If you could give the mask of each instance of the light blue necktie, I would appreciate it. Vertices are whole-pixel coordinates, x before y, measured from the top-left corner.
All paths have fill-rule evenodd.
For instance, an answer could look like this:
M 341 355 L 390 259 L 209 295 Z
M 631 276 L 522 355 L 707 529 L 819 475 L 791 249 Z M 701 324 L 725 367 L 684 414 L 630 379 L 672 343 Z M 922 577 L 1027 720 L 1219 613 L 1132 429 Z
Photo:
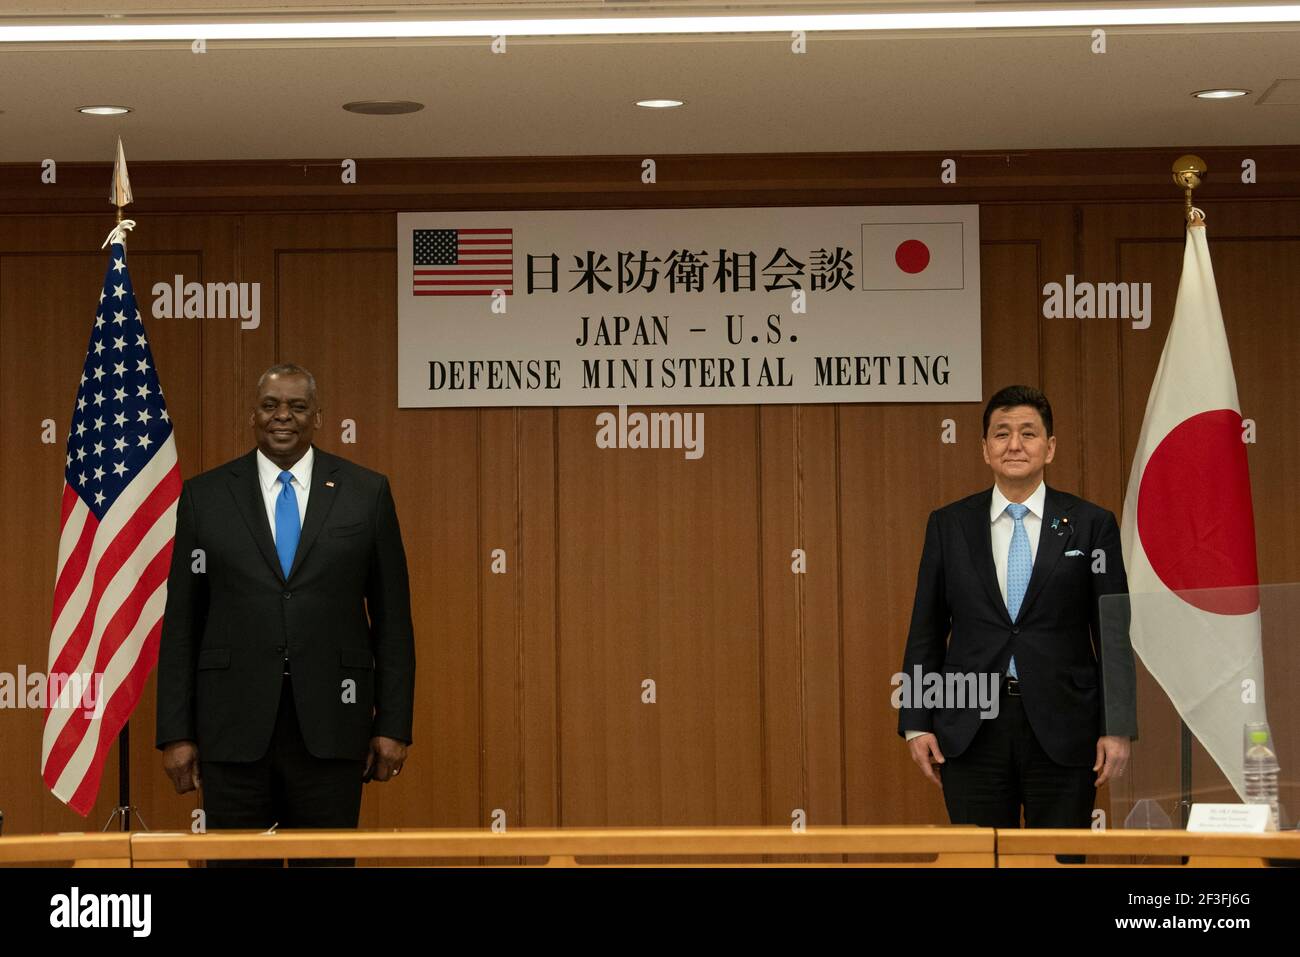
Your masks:
M 1006 508 L 1014 520 L 1014 528 L 1008 556 L 1007 569 L 1007 607 L 1013 623 L 1017 618 L 1028 586 L 1032 570 L 1032 556 L 1028 535 L 1022 520 L 1029 510 L 1025 504 L 1009 503 Z M 1009 664 L 1008 675 L 1013 678 L 1018 678 L 1013 655 Z
M 286 580 L 288 579 L 300 537 L 301 526 L 297 500 L 292 484 L 293 474 L 286 470 L 280 473 L 278 479 L 282 484 L 282 491 L 277 498 L 275 508 L 276 532 L 276 547 Z

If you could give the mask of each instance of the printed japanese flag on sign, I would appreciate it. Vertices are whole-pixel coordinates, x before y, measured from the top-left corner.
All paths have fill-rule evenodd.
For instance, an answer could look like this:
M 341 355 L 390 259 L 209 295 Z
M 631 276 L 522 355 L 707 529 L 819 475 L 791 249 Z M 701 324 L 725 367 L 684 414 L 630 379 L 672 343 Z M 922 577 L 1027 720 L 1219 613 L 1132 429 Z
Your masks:
M 1132 612 L 1130 631 L 1133 647 L 1192 732 L 1244 799 L 1243 725 L 1265 719 L 1261 627 L 1253 507 L 1238 395 L 1203 224 L 1189 226 L 1173 319 L 1151 389 L 1124 502 L 1121 532 Z
M 862 289 L 874 291 L 963 289 L 965 285 L 963 253 L 963 222 L 920 222 L 863 224 Z

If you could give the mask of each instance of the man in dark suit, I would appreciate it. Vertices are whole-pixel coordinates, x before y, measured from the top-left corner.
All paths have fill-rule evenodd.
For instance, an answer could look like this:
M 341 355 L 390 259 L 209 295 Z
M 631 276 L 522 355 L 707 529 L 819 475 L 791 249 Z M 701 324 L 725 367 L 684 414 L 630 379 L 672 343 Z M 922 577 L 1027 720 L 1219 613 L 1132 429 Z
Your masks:
M 157 747 L 164 751 L 164 768 L 180 794 L 201 786 L 207 828 L 355 828 L 358 822 L 363 780 L 386 781 L 400 773 L 411 738 L 415 661 L 406 561 L 394 501 L 386 477 L 313 447 L 310 439 L 322 420 L 313 376 L 299 366 L 281 363 L 262 375 L 250 420 L 258 448 L 186 482 L 180 497 L 158 661 Z
M 1010 828 L 1020 827 L 1022 806 L 1026 827 L 1088 828 L 1097 787 L 1123 773 L 1136 732 L 1135 677 L 1125 597 L 1101 602 L 1102 596 L 1128 594 L 1115 515 L 1076 496 L 1046 486 L 1042 476 L 1056 449 L 1050 404 L 1038 389 L 1013 385 L 993 395 L 984 412 L 983 456 L 994 473 L 995 486 L 930 513 L 902 671 L 910 682 L 919 674 L 976 676 L 997 686 L 996 708 L 944 699 L 940 707 L 927 707 L 917 693 L 900 708 L 899 730 L 922 773 L 942 789 L 951 823 Z

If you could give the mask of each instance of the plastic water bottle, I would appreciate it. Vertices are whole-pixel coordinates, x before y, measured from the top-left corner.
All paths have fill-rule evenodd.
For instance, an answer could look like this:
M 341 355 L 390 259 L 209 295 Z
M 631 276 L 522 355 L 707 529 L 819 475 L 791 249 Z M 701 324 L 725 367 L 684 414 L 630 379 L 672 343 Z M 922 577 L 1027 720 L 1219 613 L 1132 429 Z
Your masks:
M 1268 830 L 1279 830 L 1279 793 L 1278 789 L 1279 767 L 1272 745 L 1270 731 L 1266 722 L 1247 723 L 1245 730 L 1244 774 L 1247 804 L 1262 804 L 1270 807 Z

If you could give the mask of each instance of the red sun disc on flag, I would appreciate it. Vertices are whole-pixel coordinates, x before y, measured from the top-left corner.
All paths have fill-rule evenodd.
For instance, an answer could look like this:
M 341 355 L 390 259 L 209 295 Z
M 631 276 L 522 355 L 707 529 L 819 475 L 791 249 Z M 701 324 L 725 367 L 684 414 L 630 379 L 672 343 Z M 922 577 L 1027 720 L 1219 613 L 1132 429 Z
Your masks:
M 928 265 L 930 261 L 930 251 L 926 244 L 916 239 L 909 239 L 900 244 L 895 251 L 895 257 L 896 263 L 901 270 L 910 274 L 916 274 L 922 272 Z
M 1226 615 L 1253 613 L 1259 606 L 1253 510 L 1240 413 L 1228 409 L 1204 412 L 1186 419 L 1168 433 L 1153 452 L 1144 469 L 1138 493 L 1137 526 L 1143 551 L 1161 581 L 1188 603 L 1204 611 Z

